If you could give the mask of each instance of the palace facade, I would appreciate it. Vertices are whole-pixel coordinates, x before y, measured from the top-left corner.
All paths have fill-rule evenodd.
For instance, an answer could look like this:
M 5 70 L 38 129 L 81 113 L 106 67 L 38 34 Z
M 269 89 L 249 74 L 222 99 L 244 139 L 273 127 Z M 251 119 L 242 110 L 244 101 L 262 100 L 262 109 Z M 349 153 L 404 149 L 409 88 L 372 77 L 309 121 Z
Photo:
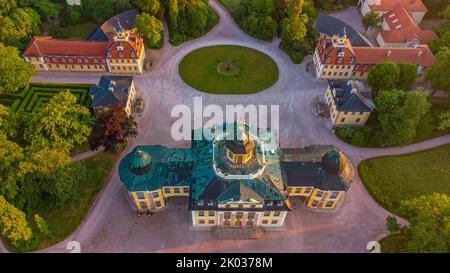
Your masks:
M 187 197 L 193 227 L 250 227 L 279 228 L 283 226 L 287 215 L 291 208 L 291 198 L 299 198 L 306 208 L 330 210 L 334 209 L 343 199 L 355 175 L 353 166 L 345 155 L 334 147 L 325 145 L 312 146 L 300 149 L 280 149 L 274 140 L 274 135 L 269 129 L 257 130 L 243 123 L 223 124 L 222 130 L 215 129 L 215 135 L 210 139 L 193 140 L 191 149 L 169 149 L 163 146 L 137 146 L 122 159 L 119 168 L 119 175 L 131 204 L 138 213 L 162 210 L 166 205 L 167 199 L 177 195 Z M 231 134 L 226 130 L 233 129 Z
M 34 36 L 22 55 L 25 60 L 33 65 L 37 71 L 64 71 L 87 72 L 107 72 L 121 74 L 143 74 L 145 54 L 144 42 L 142 36 L 133 30 L 124 29 L 118 22 L 118 26 L 112 33 L 103 33 L 107 39 L 97 40 L 78 40 L 56 39 L 50 36 Z

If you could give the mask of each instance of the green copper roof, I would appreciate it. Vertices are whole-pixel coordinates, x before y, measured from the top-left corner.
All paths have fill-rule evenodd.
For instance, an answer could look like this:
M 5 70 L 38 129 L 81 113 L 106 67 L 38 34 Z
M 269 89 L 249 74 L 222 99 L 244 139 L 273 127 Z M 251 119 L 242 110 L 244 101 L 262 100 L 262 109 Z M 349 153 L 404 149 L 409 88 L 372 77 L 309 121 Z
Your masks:
M 151 156 L 146 152 L 140 149 L 135 149 L 135 153 L 133 155 L 130 160 L 129 166 L 131 171 L 138 175 L 143 175 L 151 170 Z

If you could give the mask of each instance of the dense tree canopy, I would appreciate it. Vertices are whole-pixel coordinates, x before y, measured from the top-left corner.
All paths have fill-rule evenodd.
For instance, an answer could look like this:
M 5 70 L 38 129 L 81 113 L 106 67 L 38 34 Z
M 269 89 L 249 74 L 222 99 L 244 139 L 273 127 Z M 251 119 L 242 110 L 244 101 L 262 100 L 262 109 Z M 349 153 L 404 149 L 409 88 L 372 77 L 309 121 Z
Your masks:
M 21 241 L 25 241 L 29 240 L 32 235 L 32 232 L 27 222 L 25 214 L 6 201 L 4 197 L 0 195 L 0 234 L 6 238 L 14 245 Z
M 433 89 L 443 90 L 450 91 L 450 79 L 449 75 L 450 67 L 450 47 L 443 47 L 435 56 L 436 62 L 434 67 L 427 69 L 426 74 L 426 79 L 429 80 L 432 85 Z
M 2 56 L 0 59 L 0 93 L 12 93 L 16 92 L 20 89 L 27 85 L 30 79 L 35 73 L 33 66 L 28 63 L 22 58 L 20 57 L 18 49 L 13 47 L 2 45 L 4 44 L 0 43 L 0 56 Z
M 157 47 L 161 44 L 162 40 L 162 36 L 163 26 L 162 22 L 153 15 L 146 13 L 141 13 L 136 18 L 136 26 L 138 30 L 144 37 L 148 44 L 152 47 Z
M 416 83 L 418 76 L 418 68 L 416 64 L 404 62 L 397 65 L 399 66 L 400 72 L 399 79 L 397 83 L 397 88 L 402 90 L 407 91 L 411 90 L 413 85 Z
M 126 114 L 122 107 L 118 106 L 110 106 L 107 110 L 98 112 L 96 118 L 96 122 L 93 128 L 94 134 L 91 141 L 91 149 L 97 149 L 102 145 L 106 150 L 110 150 L 125 142 L 128 137 L 135 137 L 137 134 L 137 125 L 133 117 Z
M 71 150 L 75 144 L 81 144 L 87 141 L 92 131 L 91 126 L 92 122 L 89 110 L 85 107 L 77 104 L 77 98 L 68 91 L 62 91 L 56 95 L 43 107 L 33 114 L 29 127 L 25 133 L 25 139 L 30 143 L 38 147 L 50 147 Z
M 369 72 L 367 80 L 369 85 L 370 85 L 374 94 L 381 90 L 387 90 L 396 89 L 397 85 L 400 78 L 400 69 L 395 63 L 391 62 L 384 62 L 386 63 L 377 64 L 372 67 Z
M 150 14 L 151 15 L 156 16 L 160 9 L 160 2 L 157 0 L 134 0 L 133 3 L 138 7 L 141 12 Z
M 442 252 L 447 253 L 450 249 L 450 197 L 445 194 L 433 193 L 435 194 L 422 196 L 415 199 L 403 201 L 400 209 L 402 212 L 408 219 L 411 224 L 411 226 L 402 232 L 407 234 L 409 238 L 409 242 L 407 244 L 408 251 L 413 253 L 422 252 Z
M 406 92 L 402 90 L 393 89 L 380 91 L 375 98 L 375 101 L 377 109 L 376 115 L 379 128 L 373 132 L 375 134 L 374 139 L 382 146 L 390 146 L 405 145 L 411 143 L 416 135 L 416 131 L 422 118 L 429 110 L 431 106 L 427 99 L 429 95 L 426 91 L 421 89 L 411 92 Z

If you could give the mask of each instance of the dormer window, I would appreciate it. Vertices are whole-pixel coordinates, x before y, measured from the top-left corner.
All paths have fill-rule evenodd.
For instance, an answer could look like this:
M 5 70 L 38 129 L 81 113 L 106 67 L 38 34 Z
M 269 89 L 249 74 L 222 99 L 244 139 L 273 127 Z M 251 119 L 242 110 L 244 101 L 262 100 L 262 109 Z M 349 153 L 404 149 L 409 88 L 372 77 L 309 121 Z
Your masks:
M 89 62 L 88 58 L 85 58 L 85 63 L 88 63 Z
M 342 63 L 343 59 L 342 57 L 338 57 L 337 59 L 337 63 L 340 63 L 338 64 Z
M 198 206 L 204 206 L 204 200 L 198 200 Z
M 111 52 L 108 52 L 107 55 L 109 57 L 111 57 Z
M 94 63 L 98 63 L 98 59 L 96 58 L 94 58 Z
M 330 63 L 331 60 L 330 57 L 326 57 L 326 63 Z
M 73 59 L 71 58 L 69 58 L 69 62 L 72 63 L 73 61 Z
M 123 57 L 123 52 L 119 52 L 119 56 L 122 57 Z
M 354 57 L 351 57 L 350 60 L 350 64 L 354 64 Z
M 49 62 L 49 58 L 47 57 L 44 58 L 45 62 Z
M 363 69 L 363 70 L 367 70 L 368 69 L 368 65 L 366 64 L 364 64 Z
M 123 51 L 123 46 L 117 46 L 117 50 L 119 51 Z
M 338 53 L 338 57 L 344 57 L 344 52 L 342 51 Z
M 66 61 L 66 60 L 67 59 L 63 58 L 61 59 L 64 64 Z
M 53 62 L 57 62 L 57 58 L 55 57 L 52 58 Z
M 135 55 L 134 51 L 131 51 L 131 56 L 134 57 L 135 57 Z
M 78 63 L 81 63 L 82 62 L 81 58 L 77 58 Z

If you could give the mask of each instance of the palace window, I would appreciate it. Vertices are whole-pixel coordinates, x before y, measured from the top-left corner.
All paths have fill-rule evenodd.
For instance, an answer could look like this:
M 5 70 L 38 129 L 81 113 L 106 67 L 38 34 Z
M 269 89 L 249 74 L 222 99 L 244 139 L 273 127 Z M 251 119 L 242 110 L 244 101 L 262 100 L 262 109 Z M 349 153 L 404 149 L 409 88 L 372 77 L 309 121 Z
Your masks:
M 331 198 L 335 198 L 340 194 L 337 192 L 332 192 L 331 196 L 329 197 Z
M 351 112 L 351 115 L 355 115 L 355 112 Z
M 225 212 L 224 214 L 224 218 L 227 219 L 231 218 L 231 212 Z
M 213 220 L 209 220 L 208 224 L 209 223 L 210 224 L 214 224 L 216 222 Z
M 263 219 L 262 224 L 268 224 L 268 220 L 264 220 Z
M 82 62 L 81 58 L 77 58 L 78 63 L 81 63 Z
M 157 192 L 153 192 L 153 197 L 157 198 L 158 196 L 159 198 L 159 193 Z
M 88 63 L 89 62 L 88 58 L 85 58 L 85 63 Z
M 147 208 L 147 203 L 145 202 L 140 202 L 141 209 L 142 208 Z
M 142 192 L 137 192 L 137 198 L 140 199 L 145 199 L 145 194 Z
M 207 202 L 208 207 L 209 206 L 213 206 L 214 204 L 214 202 L 210 200 Z
M 53 62 L 57 62 L 57 58 L 55 57 L 52 58 Z
M 229 220 L 225 220 L 223 223 L 224 225 L 229 226 L 230 225 L 230 221 Z
M 214 216 L 215 214 L 215 212 L 213 211 L 209 211 L 208 214 L 210 216 Z
M 322 191 L 318 191 L 316 194 L 317 197 L 321 197 L 323 194 L 323 192 Z
M 273 220 L 272 219 L 271 224 L 277 224 L 279 222 L 277 220 Z
M 189 187 L 183 187 L 183 191 L 184 193 L 188 193 L 189 191 Z
M 249 212 L 247 218 L 249 219 L 253 219 L 255 215 L 255 213 L 253 212 Z
M 301 188 L 296 188 L 295 191 L 295 193 L 300 193 L 301 192 Z
M 329 201 L 326 203 L 326 207 L 332 207 L 334 203 L 333 201 Z
M 253 221 L 247 221 L 246 225 L 250 227 L 253 226 Z
M 199 220 L 199 224 L 205 224 L 205 221 L 203 220 Z
M 156 201 L 155 203 L 155 207 L 161 207 L 161 202 L 160 201 Z
M 265 211 L 264 214 L 264 216 L 270 216 L 270 211 Z
M 341 122 L 344 122 L 345 120 L 345 118 L 343 118 L 342 117 Z
M 280 216 L 280 211 L 275 211 L 274 214 L 274 216 Z
M 198 216 L 202 217 L 205 216 L 204 211 L 199 211 L 198 214 Z
M 357 117 L 356 122 L 359 123 L 361 119 L 359 117 L 358 119 Z
M 164 192 L 166 193 L 170 193 L 170 188 L 164 188 Z
M 316 207 L 318 205 L 318 201 L 316 200 L 314 200 L 311 205 L 311 206 Z
M 178 188 L 174 188 L 174 192 L 176 193 L 180 193 L 180 189 Z
M 310 193 L 311 192 L 311 188 L 306 188 L 304 192 L 306 193 Z

